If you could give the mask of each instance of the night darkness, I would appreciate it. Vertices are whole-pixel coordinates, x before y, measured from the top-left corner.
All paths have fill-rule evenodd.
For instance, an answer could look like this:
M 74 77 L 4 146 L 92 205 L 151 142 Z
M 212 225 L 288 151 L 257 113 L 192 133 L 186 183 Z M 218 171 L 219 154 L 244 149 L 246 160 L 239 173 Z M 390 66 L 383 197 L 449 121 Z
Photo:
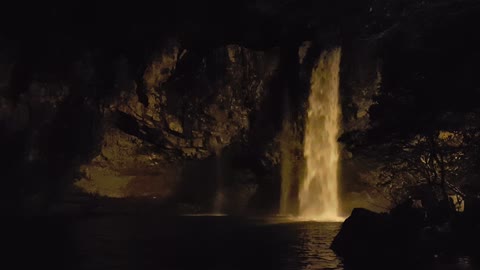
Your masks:
M 146 5 L 139 3 L 80 3 L 5 5 L 0 10 L 0 165 L 2 183 L 0 197 L 6 264 L 20 270 L 38 267 L 62 269 L 480 269 L 478 244 L 480 240 L 480 87 L 480 2 L 472 0 L 340 0 L 281 0 L 203 1 L 179 0 Z

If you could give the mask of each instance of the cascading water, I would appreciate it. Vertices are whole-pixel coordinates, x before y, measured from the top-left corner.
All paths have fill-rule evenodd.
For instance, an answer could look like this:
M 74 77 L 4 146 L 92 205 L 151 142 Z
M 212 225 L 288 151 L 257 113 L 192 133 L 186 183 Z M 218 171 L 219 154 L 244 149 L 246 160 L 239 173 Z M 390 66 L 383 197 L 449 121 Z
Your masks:
M 217 189 L 213 207 L 213 214 L 218 215 L 223 213 L 224 196 L 223 183 L 223 175 L 221 157 L 221 148 L 217 147 L 215 149 L 215 155 L 216 173 Z
M 280 135 L 281 166 L 281 175 L 282 181 L 281 185 L 280 208 L 279 215 L 290 215 L 290 209 L 289 205 L 292 188 L 292 174 L 293 168 L 291 153 L 291 143 L 292 139 L 291 132 L 292 127 L 288 118 L 283 122 L 283 129 Z
M 339 74 L 341 54 L 341 49 L 337 48 L 332 50 L 323 52 L 319 58 L 317 66 L 313 69 L 311 77 L 311 92 L 309 98 L 309 105 L 306 124 L 304 144 L 304 155 L 306 163 L 306 168 L 305 177 L 301 185 L 299 192 L 299 214 L 301 218 L 313 219 L 323 221 L 337 221 L 342 219 L 339 215 L 338 180 L 338 176 L 339 148 L 337 140 L 339 132 L 339 123 L 341 111 L 339 100 Z

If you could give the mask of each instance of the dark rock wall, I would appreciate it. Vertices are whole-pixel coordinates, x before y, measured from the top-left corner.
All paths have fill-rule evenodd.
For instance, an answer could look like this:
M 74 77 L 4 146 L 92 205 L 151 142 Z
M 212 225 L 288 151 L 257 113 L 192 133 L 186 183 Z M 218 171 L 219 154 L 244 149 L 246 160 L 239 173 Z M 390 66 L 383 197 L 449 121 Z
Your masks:
M 107 125 L 112 125 L 105 131 L 100 154 L 80 169 L 86 174 L 76 185 L 101 195 L 118 197 L 131 196 L 154 196 L 158 199 L 166 199 L 177 191 L 192 189 L 197 192 L 204 193 L 196 196 L 208 201 L 208 196 L 213 199 L 214 183 L 220 178 L 232 178 L 227 175 L 218 175 L 218 167 L 212 159 L 220 159 L 222 170 L 227 170 L 233 164 L 223 163 L 225 148 L 233 144 L 239 144 L 241 149 L 230 155 L 247 155 L 250 134 L 254 133 L 260 137 L 266 132 L 260 129 L 273 129 L 264 120 L 261 127 L 250 119 L 257 117 L 260 111 L 281 110 L 271 106 L 264 108 L 267 97 L 275 94 L 270 87 L 278 69 L 280 58 L 279 51 L 275 49 L 260 52 L 235 45 L 230 45 L 212 49 L 204 53 L 179 49 L 177 44 L 171 45 L 155 56 L 145 70 L 142 83 L 146 87 L 139 92 L 135 81 L 130 81 L 131 88 L 124 90 L 108 104 L 105 112 Z M 261 158 L 260 151 L 253 158 Z M 195 165 L 196 161 L 205 165 Z M 143 95 L 145 102 L 141 101 Z
M 478 5 L 473 1 L 277 1 L 245 1 L 233 7 L 224 3 L 203 4 L 182 1 L 163 5 L 160 17 L 156 8 L 117 6 L 79 7 L 75 8 L 43 6 L 25 12 L 17 6 L 3 18 L 28 18 L 37 24 L 20 23 L 0 33 L 0 123 L 5 203 L 1 205 L 8 209 L 43 209 L 60 198 L 73 185 L 83 191 L 109 197 L 144 196 L 175 204 L 182 208 L 207 212 L 212 206 L 219 180 L 223 181 L 226 208 L 233 212 L 242 212 L 246 207 L 264 213 L 277 212 L 281 175 L 287 173 L 298 186 L 303 174 L 303 131 L 311 71 L 322 50 L 335 46 L 342 46 L 341 89 L 343 132 L 370 129 L 372 117 L 390 128 L 400 117 L 405 108 L 394 108 L 395 114 L 382 110 L 379 93 L 407 87 L 422 89 L 455 87 L 457 79 L 431 85 L 437 73 L 447 78 L 448 72 L 442 66 L 443 61 L 451 67 L 461 62 L 460 69 L 449 68 L 461 81 L 460 87 L 466 93 L 472 88 L 478 44 L 474 31 L 478 16 Z M 342 194 L 350 201 L 365 197 L 359 174 L 367 169 L 366 160 L 354 155 L 345 149 L 342 153 Z M 450 54 L 463 48 L 463 44 L 469 45 L 460 60 Z M 294 166 L 285 172 L 280 166 L 285 157 Z M 426 91 L 419 102 L 428 102 Z M 442 100 L 450 99 L 448 94 L 442 94 Z
M 183 167 L 191 168 L 191 162 L 215 158 L 220 159 L 226 147 L 234 144 L 250 163 L 261 157 L 262 148 L 249 149 L 248 142 L 255 140 L 258 145 L 275 134 L 275 123 L 283 117 L 266 117 L 259 114 L 278 115 L 283 110 L 269 99 L 275 100 L 272 80 L 277 77 L 281 57 L 279 49 L 257 51 L 236 45 L 227 45 L 206 50 L 187 50 L 175 40 L 168 39 L 147 57 L 146 63 L 137 66 L 124 55 L 111 56 L 106 60 L 103 53 L 85 52 L 64 71 L 56 70 L 44 73 L 43 67 L 50 64 L 41 59 L 34 63 L 10 63 L 7 57 L 2 66 L 6 71 L 2 99 L 2 123 L 5 127 L 5 146 L 10 146 L 17 157 L 11 161 L 11 178 L 19 178 L 21 183 L 22 201 L 34 200 L 33 205 L 45 204 L 60 195 L 51 190 L 61 190 L 70 183 L 90 193 L 110 197 L 147 196 L 165 200 L 175 193 L 186 177 Z M 207 169 L 198 164 L 199 170 L 212 171 L 190 179 L 211 188 L 208 183 L 218 177 L 215 166 Z M 55 78 L 58 72 L 66 73 L 67 79 Z M 135 69 L 144 69 L 143 74 L 135 74 Z M 13 157 L 4 152 L 5 161 Z

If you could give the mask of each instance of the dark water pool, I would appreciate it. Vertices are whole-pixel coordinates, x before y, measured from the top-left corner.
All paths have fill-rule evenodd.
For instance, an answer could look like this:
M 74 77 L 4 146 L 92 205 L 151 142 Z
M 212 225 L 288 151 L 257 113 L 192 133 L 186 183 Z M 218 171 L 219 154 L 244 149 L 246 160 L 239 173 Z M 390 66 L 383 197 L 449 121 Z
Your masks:
M 3 248 L 10 252 L 3 252 L 4 262 L 12 263 L 16 269 L 137 269 L 220 269 L 224 270 L 235 269 L 345 269 L 342 260 L 335 255 L 329 246 L 340 227 L 341 223 L 293 222 L 281 218 L 251 219 L 222 216 L 196 216 L 164 217 L 153 215 L 107 215 L 91 217 L 31 220 L 4 230 Z M 464 267 L 452 268 L 448 265 L 440 264 L 418 269 L 474 269 L 468 267 L 468 258 L 461 258 Z M 390 262 L 385 269 L 391 269 L 397 262 Z
M 8 260 L 15 265 L 15 269 L 129 269 L 133 270 L 150 269 L 220 269 L 224 270 L 235 269 L 343 269 L 341 262 L 329 248 L 330 243 L 340 228 L 340 223 L 294 222 L 278 218 L 241 218 L 225 216 L 191 216 L 165 217 L 154 215 L 105 215 L 99 216 L 51 219 L 51 218 L 27 220 L 20 225 L 11 226 L 7 233 L 9 251 L 14 251 Z
M 76 252 L 80 255 L 78 269 L 263 269 L 342 269 L 342 263 L 328 247 L 340 227 L 339 223 L 294 222 L 278 219 L 245 219 L 229 217 L 188 216 L 172 218 L 119 216 L 109 217 L 91 218 L 75 224 L 75 234 Z

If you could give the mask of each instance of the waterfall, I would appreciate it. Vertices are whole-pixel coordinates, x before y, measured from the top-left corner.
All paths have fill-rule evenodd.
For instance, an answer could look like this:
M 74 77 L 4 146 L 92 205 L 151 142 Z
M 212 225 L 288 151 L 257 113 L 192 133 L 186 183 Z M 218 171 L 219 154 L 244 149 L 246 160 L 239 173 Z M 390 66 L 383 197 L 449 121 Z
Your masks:
M 221 148 L 219 147 L 215 147 L 215 161 L 216 169 L 215 167 L 216 175 L 217 189 L 214 201 L 213 210 L 213 214 L 219 214 L 223 213 L 224 197 L 224 187 L 223 189 L 224 184 L 222 167 L 221 152 Z
M 281 163 L 281 178 L 282 180 L 281 185 L 280 208 L 279 215 L 286 215 L 290 214 L 290 210 L 289 205 L 292 186 L 293 161 L 292 158 L 292 145 L 291 147 L 293 137 L 291 129 L 293 128 L 290 123 L 288 117 L 284 122 L 282 131 L 280 135 L 280 141 Z
M 339 132 L 339 125 L 341 110 L 339 102 L 339 74 L 341 54 L 341 49 L 337 48 L 332 50 L 323 52 L 312 72 L 310 83 L 311 91 L 309 98 L 309 106 L 307 114 L 304 142 L 304 154 L 306 165 L 305 176 L 299 190 L 299 215 L 304 218 L 326 221 L 342 220 L 339 216 L 338 179 L 339 146 L 337 141 Z

